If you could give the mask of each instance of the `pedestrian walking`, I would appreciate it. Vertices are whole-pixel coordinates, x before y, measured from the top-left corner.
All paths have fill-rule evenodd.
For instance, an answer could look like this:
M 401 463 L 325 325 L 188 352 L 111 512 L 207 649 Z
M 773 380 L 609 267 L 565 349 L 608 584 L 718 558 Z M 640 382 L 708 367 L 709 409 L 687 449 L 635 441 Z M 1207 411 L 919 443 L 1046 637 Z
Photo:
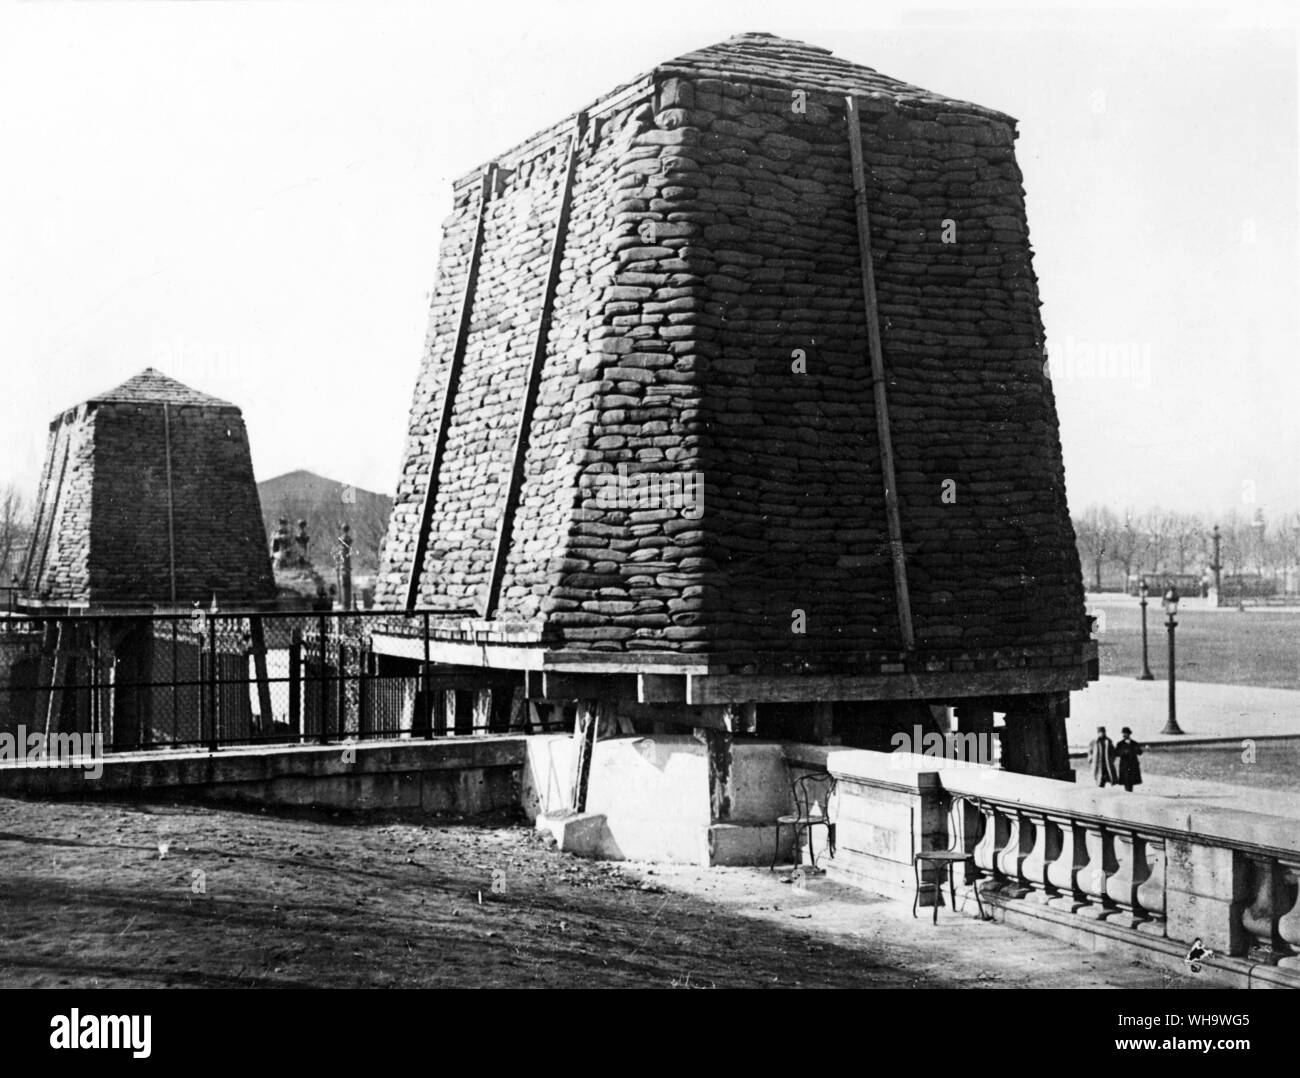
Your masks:
M 1090 743 L 1088 755 L 1094 780 L 1099 787 L 1116 783 L 1114 764 L 1114 754 L 1115 744 L 1106 734 L 1105 727 L 1097 727 L 1097 737 Z
M 1124 786 L 1125 790 L 1131 792 L 1133 787 L 1142 783 L 1139 758 L 1143 751 L 1142 746 L 1131 737 L 1131 728 L 1123 727 L 1121 740 L 1114 746 L 1113 756 L 1115 767 L 1115 781 Z

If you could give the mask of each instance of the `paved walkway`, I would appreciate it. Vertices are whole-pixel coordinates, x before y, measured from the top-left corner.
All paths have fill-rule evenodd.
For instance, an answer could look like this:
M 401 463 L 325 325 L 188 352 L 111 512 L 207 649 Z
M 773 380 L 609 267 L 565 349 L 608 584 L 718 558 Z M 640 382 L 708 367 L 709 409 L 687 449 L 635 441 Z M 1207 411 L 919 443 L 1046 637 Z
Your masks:
M 1144 682 L 1128 677 L 1104 677 L 1084 691 L 1071 694 L 1071 715 L 1066 724 L 1069 745 L 1079 782 L 1090 782 L 1086 759 L 1087 746 L 1098 726 L 1105 726 L 1109 735 L 1118 741 L 1122 726 L 1130 726 L 1134 738 L 1145 745 L 1175 751 L 1185 748 L 1222 746 L 1240 750 L 1247 739 L 1274 737 L 1300 737 L 1300 691 L 1188 682 L 1177 684 L 1177 714 L 1184 736 L 1161 734 L 1167 715 L 1167 682 Z M 1223 807 L 1300 819 L 1300 785 L 1294 790 L 1269 789 L 1160 775 L 1142 784 L 1143 795 L 1177 798 L 1193 798 Z
M 799 928 L 822 939 L 825 944 L 864 947 L 864 959 L 910 970 L 921 980 L 958 988 L 1058 988 L 1193 989 L 1218 987 L 1204 978 L 1180 971 L 1167 972 L 1138 961 L 1131 953 L 1094 951 L 1005 924 L 978 920 L 970 895 L 959 893 L 956 912 L 944 904 L 935 925 L 927 908 L 913 919 L 909 901 L 890 900 L 823 877 L 811 877 L 800 890 L 785 873 L 751 868 L 704 868 L 634 863 L 626 866 L 676 891 L 703 898 L 737 914 L 781 928 Z M 791 955 L 792 969 L 797 969 L 798 955 Z
M 1163 742 L 1191 743 L 1203 740 L 1233 740 L 1271 736 L 1300 736 L 1300 691 L 1193 682 L 1176 682 L 1177 717 L 1183 736 L 1161 734 L 1168 715 L 1167 681 L 1144 682 L 1131 677 L 1104 676 L 1083 691 L 1072 693 L 1066 731 L 1071 751 L 1085 751 L 1098 726 L 1105 726 L 1109 735 L 1118 740 L 1122 726 L 1130 726 L 1135 739 L 1147 745 Z
M 1220 606 L 1209 599 L 1203 599 L 1198 596 L 1181 597 L 1179 604 L 1180 613 L 1189 610 L 1213 613 L 1238 615 L 1242 613 L 1258 614 L 1284 613 L 1294 614 L 1300 611 L 1300 604 L 1284 605 L 1246 605 L 1240 608 L 1236 605 Z M 1102 607 L 1127 607 L 1140 608 L 1140 598 L 1119 593 L 1088 593 L 1085 600 L 1088 611 Z M 1148 598 L 1150 616 L 1156 619 L 1163 619 L 1164 615 L 1159 594 L 1152 593 Z

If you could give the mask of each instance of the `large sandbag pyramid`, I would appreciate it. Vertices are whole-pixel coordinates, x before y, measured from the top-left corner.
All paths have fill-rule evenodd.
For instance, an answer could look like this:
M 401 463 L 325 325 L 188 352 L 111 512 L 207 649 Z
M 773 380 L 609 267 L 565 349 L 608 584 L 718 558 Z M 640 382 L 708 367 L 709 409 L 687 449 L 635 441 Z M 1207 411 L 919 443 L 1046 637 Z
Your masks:
M 215 597 L 223 605 L 244 605 L 275 599 L 275 588 L 244 422 L 237 406 L 190 388 L 151 368 L 63 413 L 52 420 L 34 527 L 20 583 L 25 593 L 34 603 L 112 608 L 207 604 Z
M 1047 666 L 1085 668 L 1089 653 L 1080 571 L 1068 507 L 1011 117 L 910 86 L 800 42 L 749 33 L 665 63 L 459 181 L 444 231 L 426 344 L 376 601 L 389 609 L 431 608 L 441 637 L 473 639 L 484 624 L 522 626 L 555 653 L 619 662 L 691 655 L 715 670 L 866 672 Z M 850 127 L 860 130 L 865 202 L 858 211 Z M 870 313 L 878 326 L 885 410 L 875 396 Z M 890 491 L 897 506 L 897 543 L 891 543 Z

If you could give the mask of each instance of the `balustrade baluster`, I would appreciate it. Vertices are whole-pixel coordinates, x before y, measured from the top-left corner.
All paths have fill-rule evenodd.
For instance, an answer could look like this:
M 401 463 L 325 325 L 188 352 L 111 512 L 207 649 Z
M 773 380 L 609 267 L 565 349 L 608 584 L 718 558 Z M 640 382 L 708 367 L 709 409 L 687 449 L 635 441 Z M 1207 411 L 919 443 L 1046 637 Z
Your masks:
M 1101 919 L 1107 917 L 1113 910 L 1107 894 L 1107 879 L 1116 868 L 1111 836 L 1095 824 L 1083 823 L 1084 840 L 1087 852 L 1087 867 L 1080 870 L 1076 878 L 1079 889 L 1088 902 L 1077 911 L 1080 915 Z
M 1021 879 L 1030 889 L 1025 900 L 1044 904 L 1052 897 L 1047 876 L 1047 865 L 1060 854 L 1060 830 L 1041 812 L 1025 812 L 1022 817 L 1029 832 L 1027 836 L 1027 849 L 1021 864 Z
M 1022 877 L 1021 866 L 1025 852 L 1026 842 L 1032 843 L 1033 825 L 1015 809 L 1006 809 L 1006 817 L 1008 827 L 1006 841 L 998 850 L 997 859 L 999 868 L 1006 881 L 1002 889 L 1002 895 L 1011 898 L 1022 898 L 1030 891 Z
M 1081 827 L 1068 817 L 1048 817 L 1048 824 L 1058 837 L 1060 851 L 1046 865 L 1046 878 L 1053 893 L 1049 899 L 1050 906 L 1073 913 L 1087 904 L 1078 884 L 1078 876 L 1089 864 L 1086 846 L 1082 836 Z
M 1279 862 L 1277 867 L 1279 875 L 1278 893 L 1281 900 L 1278 908 L 1287 910 L 1277 920 L 1277 936 L 1282 946 L 1288 953 L 1278 959 L 1278 966 L 1291 969 L 1300 969 L 1300 864 L 1289 862 Z
M 1283 955 L 1278 945 L 1276 928 L 1280 913 L 1277 874 L 1274 863 L 1266 858 L 1247 855 L 1247 893 L 1250 897 L 1249 903 L 1241 912 L 1241 923 L 1248 939 L 1249 957 L 1256 962 L 1275 964 Z
M 979 885 L 983 893 L 997 893 L 1006 881 L 999 870 L 997 854 L 1002 844 L 1006 842 L 1007 828 L 1005 817 L 993 804 L 982 803 L 980 807 L 984 817 L 982 834 L 974 849 L 975 862 L 983 877 Z
M 1163 840 L 1138 836 L 1141 856 L 1145 862 L 1146 874 L 1136 888 L 1136 898 L 1145 919 L 1135 926 L 1141 931 L 1161 936 L 1165 935 L 1165 846 Z
M 1146 878 L 1148 873 L 1140 837 L 1128 831 L 1115 830 L 1111 836 L 1115 867 L 1106 880 L 1106 895 L 1116 908 L 1107 919 L 1112 923 L 1131 928 L 1148 919 L 1137 899 L 1137 889 Z

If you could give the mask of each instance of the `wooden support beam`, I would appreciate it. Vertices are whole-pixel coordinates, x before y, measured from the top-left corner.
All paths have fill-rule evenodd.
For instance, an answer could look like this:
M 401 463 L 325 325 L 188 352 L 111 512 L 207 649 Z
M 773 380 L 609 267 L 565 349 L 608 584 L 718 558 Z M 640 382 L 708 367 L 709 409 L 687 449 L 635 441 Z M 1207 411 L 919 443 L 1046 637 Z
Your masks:
M 637 702 L 641 704 L 672 703 L 685 704 L 687 699 L 687 681 L 685 676 L 670 674 L 651 674 L 643 673 L 637 675 Z
M 260 616 L 255 615 L 250 618 L 251 640 L 256 684 L 259 703 L 261 733 L 267 734 L 271 733 L 274 717 L 269 682 L 266 642 L 263 621 Z
M 566 673 L 547 671 L 526 671 L 525 676 L 525 690 L 528 697 L 533 699 L 560 700 L 598 699 L 608 701 L 623 699 L 633 700 L 637 689 L 632 675 Z
M 712 822 L 721 822 L 730 820 L 735 793 L 733 745 L 734 741 L 731 731 L 707 728 L 698 731 L 696 736 L 704 743 L 707 755 L 710 804 L 710 814 Z
M 1049 692 L 1067 692 L 1086 688 L 1087 678 L 1085 668 L 1041 668 L 866 676 L 832 675 L 751 676 L 733 675 L 692 676 L 689 681 L 689 705 L 713 705 L 746 701 L 773 702 L 802 702 L 848 700 L 909 700 L 952 701 L 967 697 L 984 697 Z
M 493 702 L 493 693 L 491 689 L 480 688 L 473 691 L 472 717 L 471 728 L 474 734 L 486 734 L 492 726 Z
M 25 568 L 24 589 L 39 588 L 49 549 L 57 523 L 59 504 L 62 498 L 63 485 L 70 448 L 71 434 L 64 433 L 64 448 L 48 520 L 46 524 L 46 534 L 40 546 L 40 555 L 34 579 L 29 579 L 30 563 Z
M 508 731 L 527 730 L 531 727 L 533 711 L 530 704 L 525 695 L 524 687 L 520 685 L 515 688 L 510 699 L 507 726 Z
M 67 676 L 69 647 L 64 623 L 59 623 L 56 644 L 51 667 L 50 685 L 44 717 L 44 734 L 47 742 L 52 733 L 59 732 L 56 723 L 56 717 L 61 715 L 65 680 Z
M 575 746 L 571 805 L 575 812 L 584 812 L 586 808 L 591 762 L 596 743 L 603 705 L 597 700 L 585 700 L 578 703 L 574 734 Z
M 685 733 L 698 728 L 728 729 L 724 706 L 695 707 L 669 704 L 640 704 L 627 700 L 618 704 L 620 718 L 662 727 L 653 732 L 660 733 Z
M 914 635 L 900 520 L 889 419 L 879 314 L 875 287 L 868 204 L 859 115 L 855 98 L 849 94 L 846 102 L 863 290 L 866 312 L 875 415 L 879 446 L 900 630 L 904 647 L 910 651 L 914 646 Z
M 575 173 L 587 122 L 587 114 L 581 111 L 576 118 L 574 130 L 570 136 L 557 216 L 551 241 L 550 258 L 519 415 L 516 426 L 511 469 L 507 481 L 505 497 L 497 524 L 493 558 L 480 599 L 479 611 L 480 617 L 489 617 L 495 610 L 498 599 L 523 482 L 533 414 L 547 352 L 554 302 L 568 229 Z
M 54 460 L 57 455 L 57 438 L 54 451 L 47 454 L 42 469 L 38 489 L 37 515 L 32 525 L 26 549 L 24 553 L 20 577 L 23 589 L 30 588 L 30 572 L 32 560 L 35 556 L 40 537 L 44 529 L 44 515 L 49 492 L 49 482 L 53 474 Z
M 494 162 L 485 168 L 480 178 L 479 204 L 474 235 L 460 301 L 456 335 L 440 399 L 437 424 L 434 428 L 427 482 L 422 500 L 416 534 L 416 543 L 406 595 L 406 610 L 411 611 L 417 606 L 420 578 L 428 547 L 428 534 L 436 501 L 441 464 L 446 444 L 460 376 L 463 365 L 471 322 L 487 215 L 497 167 Z
M 813 737 L 815 743 L 827 744 L 833 735 L 833 701 L 817 701 L 812 704 L 813 718 Z

